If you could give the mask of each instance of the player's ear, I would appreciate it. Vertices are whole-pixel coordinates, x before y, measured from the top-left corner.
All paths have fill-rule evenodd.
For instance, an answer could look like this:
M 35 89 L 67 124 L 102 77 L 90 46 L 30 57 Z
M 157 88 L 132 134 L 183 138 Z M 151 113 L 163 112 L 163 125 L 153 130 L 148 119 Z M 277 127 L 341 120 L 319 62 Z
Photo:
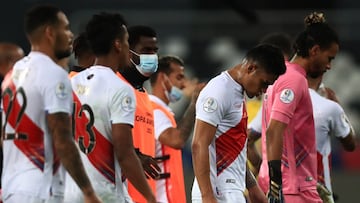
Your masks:
M 256 64 L 250 64 L 247 68 L 247 72 L 249 73 L 254 72 L 257 68 Z
M 121 52 L 122 50 L 122 45 L 119 39 L 115 39 L 117 40 L 114 40 L 114 45 L 115 49 L 117 52 Z
M 313 56 L 317 54 L 321 51 L 320 46 L 317 44 L 315 45 L 309 49 L 309 56 Z
M 45 36 L 44 37 L 48 39 L 50 42 L 54 42 L 55 40 L 55 36 L 56 38 L 55 34 L 54 29 L 51 25 L 47 25 L 45 26 L 42 28 L 40 28 L 45 30 L 43 32 Z

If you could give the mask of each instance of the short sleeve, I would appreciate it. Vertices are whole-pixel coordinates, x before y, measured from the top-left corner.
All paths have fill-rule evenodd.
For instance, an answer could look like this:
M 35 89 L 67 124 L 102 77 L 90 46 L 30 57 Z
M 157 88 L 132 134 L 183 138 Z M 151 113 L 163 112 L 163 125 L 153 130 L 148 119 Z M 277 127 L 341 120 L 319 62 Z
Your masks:
M 157 141 L 159 137 L 166 129 L 174 127 L 173 126 L 171 120 L 166 116 L 164 112 L 158 109 L 155 109 L 154 112 L 154 136 Z
M 337 137 L 344 138 L 350 133 L 350 124 L 349 120 L 345 114 L 344 111 L 340 105 L 334 102 L 334 107 L 332 111 L 330 111 L 331 115 L 330 117 L 331 129 L 331 134 Z
M 50 114 L 61 112 L 72 114 L 72 105 L 73 101 L 71 84 L 65 71 L 59 67 L 54 67 L 49 69 L 50 73 L 46 73 L 46 80 L 41 83 L 41 95 L 43 99 L 45 110 Z
M 273 91 L 274 99 L 270 117 L 270 119 L 274 119 L 282 122 L 288 124 L 294 115 L 296 109 L 300 101 L 303 97 L 305 92 L 309 93 L 307 86 L 305 86 L 306 82 L 305 78 L 295 77 L 291 79 L 285 79 L 281 81 L 274 87 Z
M 215 84 L 213 83 L 209 84 L 201 91 L 196 103 L 196 119 L 198 119 L 210 124 L 216 127 L 220 123 L 222 119 L 222 115 L 224 115 L 224 102 L 228 102 L 224 99 L 224 94 L 223 96 L 224 91 L 218 90 L 214 91 L 215 87 L 210 84 Z
M 115 92 L 112 96 L 110 100 L 110 119 L 112 124 L 129 124 L 133 126 L 134 125 L 135 109 L 136 102 L 135 95 L 133 90 L 130 86 L 126 85 L 122 85 L 122 87 L 115 90 Z

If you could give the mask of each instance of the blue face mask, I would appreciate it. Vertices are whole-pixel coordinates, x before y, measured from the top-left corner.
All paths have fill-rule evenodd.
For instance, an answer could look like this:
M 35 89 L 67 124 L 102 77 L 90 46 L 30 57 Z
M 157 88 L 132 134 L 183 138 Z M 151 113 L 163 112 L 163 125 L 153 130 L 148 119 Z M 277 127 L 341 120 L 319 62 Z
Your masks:
M 139 56 L 140 61 L 138 65 L 134 63 L 134 62 L 131 58 L 131 61 L 135 66 L 140 73 L 145 76 L 148 77 L 152 74 L 156 72 L 158 67 L 158 58 L 157 54 L 138 54 L 135 52 L 131 50 L 130 50 L 132 53 L 138 56 Z
M 182 90 L 181 90 L 178 88 L 174 86 L 172 86 L 171 90 L 169 91 L 171 92 L 169 92 L 165 90 L 165 94 L 169 101 L 169 102 L 173 103 L 178 101 L 182 98 L 183 94 Z

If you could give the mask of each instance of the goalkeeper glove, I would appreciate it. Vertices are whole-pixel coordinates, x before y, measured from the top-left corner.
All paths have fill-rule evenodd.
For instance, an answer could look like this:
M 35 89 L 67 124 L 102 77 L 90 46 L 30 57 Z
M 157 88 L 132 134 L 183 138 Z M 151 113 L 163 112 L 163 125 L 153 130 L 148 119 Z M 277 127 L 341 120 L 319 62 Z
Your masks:
M 270 184 L 268 196 L 268 202 L 271 203 L 284 203 L 284 199 L 282 191 L 282 180 L 281 165 L 281 161 L 279 160 L 273 160 L 268 162 L 269 170 L 270 181 L 269 185 Z

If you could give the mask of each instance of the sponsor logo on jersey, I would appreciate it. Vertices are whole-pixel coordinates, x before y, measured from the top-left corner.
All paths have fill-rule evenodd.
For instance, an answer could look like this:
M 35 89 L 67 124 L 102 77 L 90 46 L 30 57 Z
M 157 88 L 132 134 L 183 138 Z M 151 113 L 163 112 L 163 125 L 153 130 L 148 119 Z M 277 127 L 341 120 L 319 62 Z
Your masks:
M 226 179 L 226 183 L 233 183 L 231 184 L 236 183 L 236 180 L 234 179 Z
M 214 98 L 208 97 L 210 98 L 207 98 L 203 105 L 203 108 L 205 112 L 211 113 L 217 110 L 218 105 L 216 100 Z
M 292 102 L 294 99 L 294 92 L 290 89 L 286 89 L 282 90 L 282 91 L 280 95 L 280 100 L 284 103 L 288 104 Z

